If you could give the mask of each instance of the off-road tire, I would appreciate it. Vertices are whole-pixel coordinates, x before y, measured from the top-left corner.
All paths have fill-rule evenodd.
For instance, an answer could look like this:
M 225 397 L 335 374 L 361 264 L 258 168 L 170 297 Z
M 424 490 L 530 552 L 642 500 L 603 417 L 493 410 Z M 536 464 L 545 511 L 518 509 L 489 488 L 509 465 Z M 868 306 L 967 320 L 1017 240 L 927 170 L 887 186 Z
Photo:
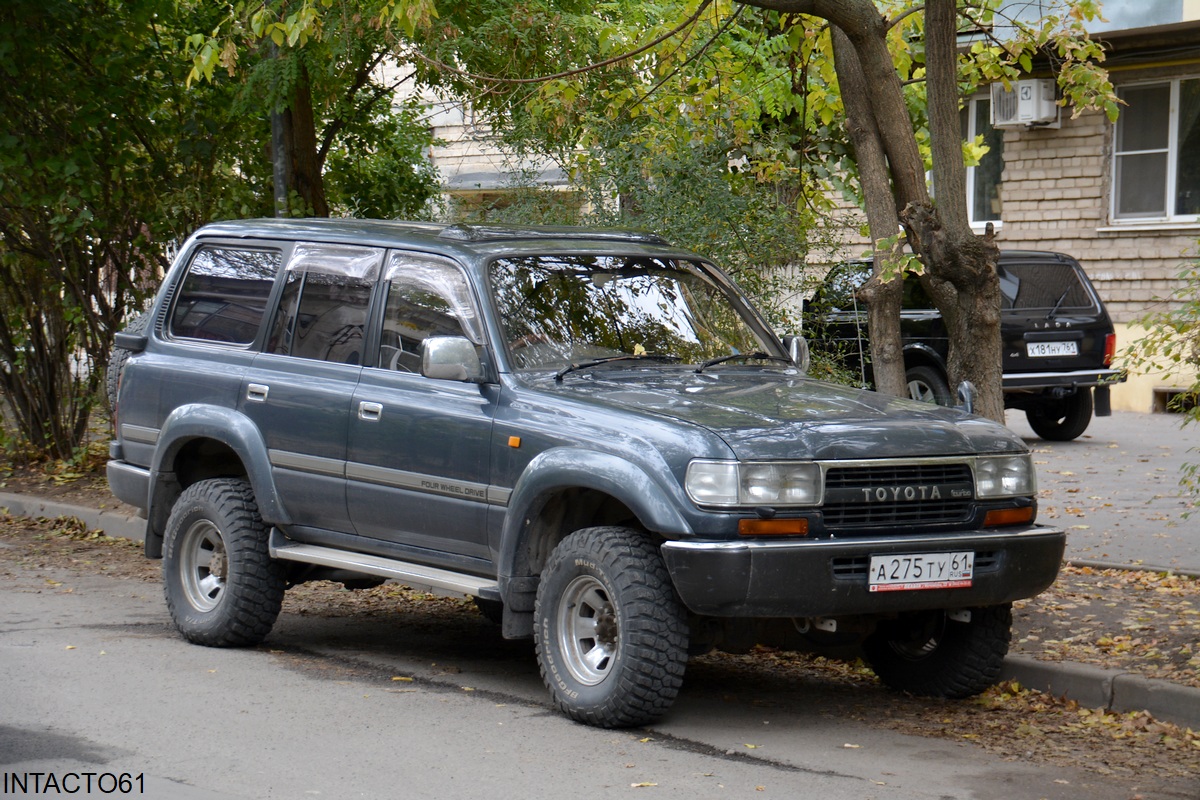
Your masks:
M 947 382 L 937 368 L 922 365 L 911 367 L 906 370 L 906 381 L 909 397 L 915 400 L 934 403 L 941 406 L 951 406 L 951 393 Z
M 552 553 L 539 581 L 535 611 L 535 642 L 541 673 L 558 709 L 577 721 L 604 728 L 643 726 L 660 718 L 672 705 L 680 689 L 687 661 L 688 629 L 685 611 L 676 595 L 658 549 L 646 535 L 623 527 L 601 527 L 578 530 L 562 541 Z
M 1089 426 L 1093 413 L 1093 401 L 1091 388 L 1080 388 L 1075 391 L 1073 395 L 1059 400 L 1048 400 L 1026 411 L 1026 417 L 1031 427 L 1038 436 L 1045 440 L 1056 441 L 1070 441 L 1081 435 Z
M 174 505 L 165 529 L 163 560 L 164 589 L 169 612 L 180 633 L 191 642 L 209 646 L 244 646 L 257 644 L 267 636 L 279 614 L 286 585 L 284 568 L 269 557 L 267 529 L 260 516 L 252 489 L 244 479 L 212 479 L 196 483 L 184 491 Z
M 105 375 L 105 384 L 106 396 L 110 412 L 116 407 L 121 377 L 125 364 L 131 354 L 125 349 L 113 346 L 110 352 L 107 369 Z M 151 313 L 148 311 L 140 313 L 131 319 L 123 330 L 129 333 L 144 333 L 149 329 L 151 320 Z
M 955 621 L 944 611 L 919 612 L 907 614 L 883 623 L 864 641 L 863 649 L 866 660 L 884 684 L 894 689 L 922 696 L 954 699 L 970 697 L 983 692 L 998 680 L 1011 636 L 1011 604 L 969 609 L 970 622 Z

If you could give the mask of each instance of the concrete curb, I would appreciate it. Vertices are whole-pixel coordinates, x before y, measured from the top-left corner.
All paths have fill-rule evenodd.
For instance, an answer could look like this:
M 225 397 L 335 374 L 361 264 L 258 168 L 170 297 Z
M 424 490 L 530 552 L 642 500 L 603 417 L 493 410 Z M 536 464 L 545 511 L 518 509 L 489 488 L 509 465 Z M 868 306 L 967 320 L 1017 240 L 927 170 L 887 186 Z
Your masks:
M 1025 687 L 1074 700 L 1086 708 L 1100 708 L 1119 713 L 1147 711 L 1157 719 L 1200 731 L 1200 689 L 1142 676 L 1124 671 L 1074 663 L 1041 661 L 1029 656 L 1009 655 L 1000 679 L 1016 681 Z
M 1115 712 L 1147 711 L 1156 718 L 1200 731 L 1200 689 L 1147 678 L 1132 673 L 1077 663 L 1041 661 L 1029 656 L 1011 655 L 1006 658 L 1001 680 L 1014 680 L 1026 687 L 1073 700 L 1086 708 L 1102 708 Z M 107 536 L 143 541 L 146 523 L 143 519 L 114 510 L 100 510 L 23 495 L 0 492 L 0 507 L 15 515 L 54 518 L 62 516 L 78 518 L 90 528 L 102 530 Z M 1105 568 L 1118 568 L 1117 564 Z

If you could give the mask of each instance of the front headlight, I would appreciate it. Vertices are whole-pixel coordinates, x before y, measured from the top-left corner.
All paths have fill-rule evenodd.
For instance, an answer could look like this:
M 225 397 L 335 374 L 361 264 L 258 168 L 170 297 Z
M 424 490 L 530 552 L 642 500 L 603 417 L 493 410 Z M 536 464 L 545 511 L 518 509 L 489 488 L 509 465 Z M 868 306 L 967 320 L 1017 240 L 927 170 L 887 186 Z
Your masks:
M 819 465 L 809 462 L 740 462 L 695 460 L 689 464 L 684 486 L 692 500 L 699 505 L 714 506 L 791 506 L 818 505 L 821 497 L 821 471 Z
M 1020 496 L 1031 496 L 1036 494 L 1036 475 L 1030 454 L 990 456 L 978 457 L 975 462 L 975 477 L 976 497 L 981 499 Z

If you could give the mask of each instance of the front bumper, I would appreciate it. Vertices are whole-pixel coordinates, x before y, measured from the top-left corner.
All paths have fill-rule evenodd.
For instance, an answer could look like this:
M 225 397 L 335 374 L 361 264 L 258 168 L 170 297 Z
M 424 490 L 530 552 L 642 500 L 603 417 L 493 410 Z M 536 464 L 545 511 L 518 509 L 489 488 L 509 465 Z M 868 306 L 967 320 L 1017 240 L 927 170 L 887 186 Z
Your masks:
M 1053 584 L 1060 567 L 1066 539 L 1064 530 L 1034 525 L 993 532 L 978 531 L 947 535 L 896 536 L 852 539 L 765 541 L 667 541 L 662 547 L 663 557 L 681 599 L 690 610 L 701 615 L 724 617 L 826 617 L 996 605 L 1034 596 Z M 868 565 L 872 555 L 936 553 L 974 551 L 975 567 L 972 587 L 875 593 L 868 590 Z

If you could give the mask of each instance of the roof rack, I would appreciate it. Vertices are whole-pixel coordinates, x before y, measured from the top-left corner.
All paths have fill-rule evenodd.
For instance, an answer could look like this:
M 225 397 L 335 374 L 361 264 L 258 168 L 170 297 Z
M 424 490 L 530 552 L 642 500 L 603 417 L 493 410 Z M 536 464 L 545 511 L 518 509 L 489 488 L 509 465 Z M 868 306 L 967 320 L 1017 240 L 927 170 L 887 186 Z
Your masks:
M 633 242 L 667 246 L 671 245 L 667 240 L 655 233 L 635 230 L 578 226 L 488 226 L 457 224 L 446 228 L 439 233 L 440 238 L 462 241 L 475 242 L 499 240 L 561 238 L 581 238 L 597 240 Z

